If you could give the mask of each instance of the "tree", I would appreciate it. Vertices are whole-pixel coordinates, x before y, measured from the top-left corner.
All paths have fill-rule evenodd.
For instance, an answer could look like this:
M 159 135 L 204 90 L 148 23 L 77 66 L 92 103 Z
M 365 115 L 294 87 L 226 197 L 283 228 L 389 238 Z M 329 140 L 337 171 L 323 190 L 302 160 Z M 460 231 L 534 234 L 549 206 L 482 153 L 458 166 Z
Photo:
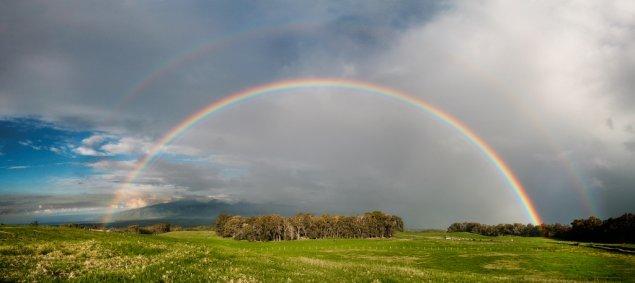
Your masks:
M 392 237 L 396 231 L 403 231 L 403 222 L 400 217 L 383 213 L 379 211 L 375 211 L 356 216 L 325 215 L 317 216 L 309 214 L 298 214 L 292 217 L 285 217 L 275 214 L 250 217 L 232 216 L 221 214 L 214 224 L 217 234 L 223 237 L 232 237 L 237 240 L 264 241 L 294 240 L 304 238 L 316 239 L 321 238 L 350 238 L 373 237 Z
M 576 219 L 572 221 L 570 226 L 558 223 L 552 224 L 541 224 L 537 226 L 530 224 L 525 225 L 517 223 L 513 224 L 483 225 L 485 224 L 464 222 L 462 223 L 452 223 L 447 230 L 449 232 L 468 232 L 491 236 L 506 235 L 531 236 L 538 236 L 571 240 L 609 242 L 635 242 L 635 214 L 627 213 L 619 217 L 607 219 L 603 221 L 593 215 L 587 219 Z

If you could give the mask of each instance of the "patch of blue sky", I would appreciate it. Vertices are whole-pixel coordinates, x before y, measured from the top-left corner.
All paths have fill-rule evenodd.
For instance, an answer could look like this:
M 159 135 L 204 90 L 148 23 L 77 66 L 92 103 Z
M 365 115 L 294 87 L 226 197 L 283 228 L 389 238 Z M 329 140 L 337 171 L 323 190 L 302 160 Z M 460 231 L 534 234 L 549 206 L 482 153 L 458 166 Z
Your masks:
M 33 118 L 14 118 L 0 120 L 0 193 L 27 193 L 44 192 L 50 187 L 52 178 L 67 177 L 84 177 L 90 175 L 92 171 L 86 164 L 97 160 L 96 157 L 76 155 L 73 150 L 84 139 L 92 135 L 91 131 L 79 131 L 66 129 Z

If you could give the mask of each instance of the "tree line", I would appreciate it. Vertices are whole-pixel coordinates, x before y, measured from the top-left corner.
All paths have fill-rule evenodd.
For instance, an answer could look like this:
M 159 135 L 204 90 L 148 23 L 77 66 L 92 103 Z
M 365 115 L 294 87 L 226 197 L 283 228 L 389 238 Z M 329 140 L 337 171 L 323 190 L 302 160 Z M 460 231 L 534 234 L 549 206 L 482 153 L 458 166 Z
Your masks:
M 561 223 L 535 225 L 529 224 L 525 225 L 520 223 L 508 224 L 489 225 L 471 222 L 455 223 L 451 224 L 446 231 L 451 232 L 468 232 L 491 236 L 509 235 L 534 237 L 539 236 L 569 240 L 618 243 L 628 242 L 632 243 L 635 242 L 635 214 L 627 213 L 619 217 L 602 220 L 594 216 L 592 216 L 587 219 L 576 219 L 569 225 L 559 224 Z
M 158 223 L 156 224 L 143 226 L 139 225 L 130 225 L 126 227 L 114 227 L 106 228 L 103 224 L 99 223 L 65 223 L 58 226 L 65 228 L 72 228 L 90 230 L 100 230 L 112 232 L 126 232 L 140 234 L 157 234 L 166 233 L 172 231 L 178 231 L 183 229 L 180 226 L 172 225 L 169 223 Z
M 238 240 L 261 241 L 272 241 L 306 239 L 333 238 L 369 238 L 392 237 L 395 231 L 403 231 L 403 222 L 400 217 L 383 213 L 379 211 L 374 211 L 354 216 L 330 215 L 314 215 L 306 213 L 301 213 L 290 217 L 286 217 L 276 214 L 248 217 L 223 214 L 219 215 L 215 223 L 215 229 L 217 234 L 223 237 L 231 237 Z

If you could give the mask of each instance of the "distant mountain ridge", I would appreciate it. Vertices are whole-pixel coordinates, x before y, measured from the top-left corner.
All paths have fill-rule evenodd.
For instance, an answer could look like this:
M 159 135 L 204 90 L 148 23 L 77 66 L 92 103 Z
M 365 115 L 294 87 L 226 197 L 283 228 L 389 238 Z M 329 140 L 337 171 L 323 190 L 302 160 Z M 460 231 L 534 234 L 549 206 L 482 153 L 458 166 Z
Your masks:
M 112 222 L 123 222 L 146 221 L 156 222 L 163 220 L 177 224 L 180 222 L 187 223 L 204 223 L 211 224 L 214 219 L 221 213 L 244 215 L 256 215 L 261 214 L 276 213 L 284 215 L 292 215 L 298 211 L 294 206 L 275 204 L 272 203 L 260 204 L 244 202 L 231 203 L 218 200 L 204 200 L 188 199 L 171 202 L 156 204 L 144 207 L 123 211 L 113 214 Z

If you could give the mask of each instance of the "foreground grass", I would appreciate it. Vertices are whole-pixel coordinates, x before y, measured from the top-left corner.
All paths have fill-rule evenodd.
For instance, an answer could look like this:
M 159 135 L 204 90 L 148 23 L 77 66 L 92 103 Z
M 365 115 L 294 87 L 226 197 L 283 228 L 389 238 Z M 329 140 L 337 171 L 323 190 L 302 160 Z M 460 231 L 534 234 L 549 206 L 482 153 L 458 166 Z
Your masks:
M 553 280 L 576 281 L 635 281 L 635 256 L 604 251 L 582 246 L 575 246 L 544 238 L 488 237 L 465 233 L 422 232 L 402 233 L 392 239 L 350 239 L 308 240 L 281 242 L 246 242 L 220 238 L 208 231 L 186 231 L 155 235 L 143 235 L 90 231 L 68 228 L 34 227 L 4 227 L 0 228 L 0 281 L 45 281 L 63 279 L 82 281 L 107 280 L 198 281 L 285 281 L 289 279 L 296 281 L 419 281 L 423 280 L 472 281 L 504 280 L 511 281 L 542 281 Z

